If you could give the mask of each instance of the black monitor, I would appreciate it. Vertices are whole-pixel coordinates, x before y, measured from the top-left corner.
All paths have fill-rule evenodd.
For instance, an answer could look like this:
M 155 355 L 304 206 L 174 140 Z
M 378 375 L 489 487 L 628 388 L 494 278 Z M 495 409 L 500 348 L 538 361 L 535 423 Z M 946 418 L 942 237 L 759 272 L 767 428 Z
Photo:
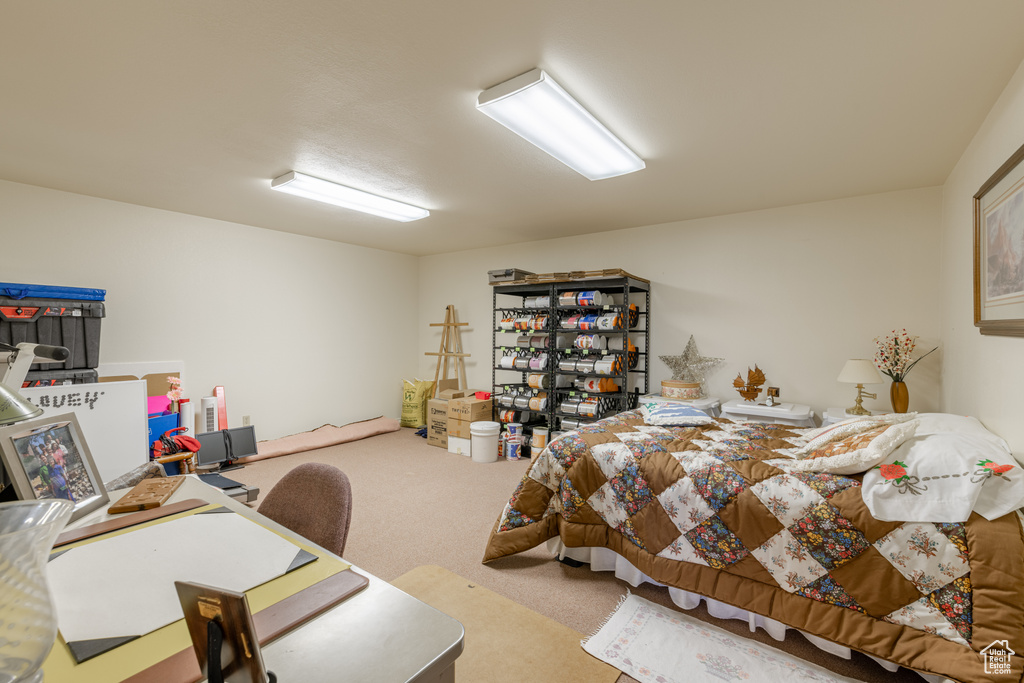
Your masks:
M 200 448 L 196 455 L 196 463 L 198 467 L 216 465 L 219 470 L 235 469 L 231 465 L 236 459 L 257 454 L 257 443 L 253 425 L 240 427 L 199 434 L 195 437 L 200 443 Z

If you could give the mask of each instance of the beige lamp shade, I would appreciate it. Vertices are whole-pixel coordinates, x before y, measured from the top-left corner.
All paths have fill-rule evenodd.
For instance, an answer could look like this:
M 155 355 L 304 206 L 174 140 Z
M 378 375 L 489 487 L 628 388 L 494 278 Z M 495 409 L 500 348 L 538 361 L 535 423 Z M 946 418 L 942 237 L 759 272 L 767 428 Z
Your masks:
M 852 359 L 847 361 L 837 379 L 839 382 L 855 384 L 878 384 L 884 382 L 883 378 L 872 361 L 864 359 Z
M 0 425 L 6 425 L 29 419 L 42 414 L 42 409 L 37 407 L 26 400 L 16 392 L 0 382 Z

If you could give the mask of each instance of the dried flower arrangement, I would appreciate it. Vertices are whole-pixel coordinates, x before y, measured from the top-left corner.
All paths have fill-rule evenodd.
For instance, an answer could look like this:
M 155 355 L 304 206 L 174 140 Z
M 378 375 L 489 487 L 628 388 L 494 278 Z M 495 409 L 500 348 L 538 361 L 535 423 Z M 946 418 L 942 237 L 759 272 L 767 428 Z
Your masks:
M 874 359 L 875 364 L 881 372 L 895 382 L 903 382 L 911 369 L 926 356 L 938 349 L 936 347 L 919 357 L 912 360 L 911 355 L 916 345 L 917 336 L 910 336 L 904 328 L 898 332 L 894 330 L 887 336 L 874 338 L 877 349 Z

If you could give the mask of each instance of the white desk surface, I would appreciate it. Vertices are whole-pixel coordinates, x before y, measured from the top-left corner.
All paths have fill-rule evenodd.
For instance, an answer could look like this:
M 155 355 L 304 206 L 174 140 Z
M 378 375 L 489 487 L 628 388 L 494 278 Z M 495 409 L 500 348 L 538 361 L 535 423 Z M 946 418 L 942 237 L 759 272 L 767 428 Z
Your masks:
M 262 648 L 266 668 L 275 673 L 279 681 L 302 681 L 306 683 L 344 681 L 429 682 L 453 679 L 453 666 L 464 647 L 464 630 L 461 623 L 354 565 L 356 571 L 370 579 L 366 588 Z M 261 524 L 293 536 L 287 529 L 193 477 L 187 477 L 167 503 L 196 498 L 222 505 L 251 518 L 258 518 Z M 122 517 L 118 515 L 106 515 L 105 506 L 67 526 L 73 528 Z M 110 501 L 115 501 L 127 490 L 110 492 Z

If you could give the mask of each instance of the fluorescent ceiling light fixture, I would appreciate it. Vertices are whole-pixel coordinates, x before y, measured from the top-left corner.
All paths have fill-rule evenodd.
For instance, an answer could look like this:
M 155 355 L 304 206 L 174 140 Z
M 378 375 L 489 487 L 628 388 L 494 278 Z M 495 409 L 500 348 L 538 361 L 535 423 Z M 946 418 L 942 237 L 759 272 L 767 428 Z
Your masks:
M 645 169 L 645 162 L 612 133 L 541 69 L 535 69 L 480 93 L 477 104 L 478 109 L 536 146 L 591 180 L 605 179 Z
M 424 209 L 310 176 L 292 171 L 271 181 L 272 189 L 350 209 L 402 222 L 417 220 L 429 216 L 430 212 Z

